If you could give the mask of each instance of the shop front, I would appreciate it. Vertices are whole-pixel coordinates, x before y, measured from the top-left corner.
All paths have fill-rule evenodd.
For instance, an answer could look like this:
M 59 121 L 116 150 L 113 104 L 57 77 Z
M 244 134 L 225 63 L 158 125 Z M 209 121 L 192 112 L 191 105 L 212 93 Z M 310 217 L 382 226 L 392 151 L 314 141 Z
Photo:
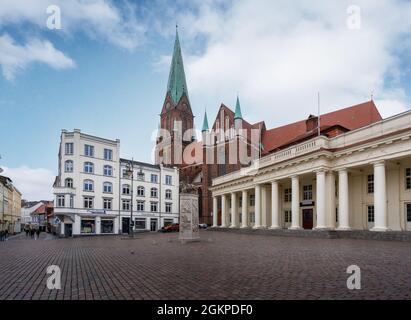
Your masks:
M 114 232 L 114 219 L 103 219 L 102 217 L 101 222 L 101 233 L 104 234 L 113 234 Z
M 94 218 L 81 218 L 80 229 L 80 233 L 83 235 L 91 234 L 95 234 L 96 232 L 96 219 Z

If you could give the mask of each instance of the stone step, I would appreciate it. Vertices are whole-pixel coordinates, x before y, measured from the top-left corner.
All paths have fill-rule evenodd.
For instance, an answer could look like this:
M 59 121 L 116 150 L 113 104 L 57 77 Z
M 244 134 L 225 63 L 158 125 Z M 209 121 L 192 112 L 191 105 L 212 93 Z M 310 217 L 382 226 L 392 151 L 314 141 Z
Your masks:
M 269 235 L 273 236 L 294 237 L 309 237 L 314 238 L 337 239 L 357 239 L 370 240 L 393 241 L 411 241 L 411 232 L 407 231 L 393 231 L 379 232 L 364 230 L 351 230 L 347 231 L 327 230 L 307 230 L 303 229 L 301 230 L 279 229 L 272 230 L 267 228 L 256 229 L 250 228 L 232 228 L 212 227 L 207 229 L 208 231 L 227 232 L 246 234 Z

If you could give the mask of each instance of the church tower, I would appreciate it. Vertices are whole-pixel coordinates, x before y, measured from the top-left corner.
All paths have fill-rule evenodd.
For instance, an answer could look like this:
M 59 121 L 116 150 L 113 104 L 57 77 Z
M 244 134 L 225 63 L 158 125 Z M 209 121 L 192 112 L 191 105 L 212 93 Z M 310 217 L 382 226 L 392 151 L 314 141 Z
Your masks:
M 187 145 L 195 139 L 193 127 L 194 119 L 189 99 L 183 61 L 177 28 L 172 59 L 170 69 L 166 95 L 160 116 L 160 133 L 157 138 L 156 153 L 156 165 L 160 163 L 179 166 L 182 164 L 182 153 Z

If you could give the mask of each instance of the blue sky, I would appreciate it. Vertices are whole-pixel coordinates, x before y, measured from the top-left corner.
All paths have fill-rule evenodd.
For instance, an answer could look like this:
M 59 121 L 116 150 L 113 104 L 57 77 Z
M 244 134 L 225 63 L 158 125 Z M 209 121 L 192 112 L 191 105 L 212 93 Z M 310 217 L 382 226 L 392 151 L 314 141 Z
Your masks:
M 265 120 L 268 128 L 299 120 L 316 111 L 316 92 L 321 91 L 322 111 L 326 112 L 369 100 L 372 91 L 381 113 L 386 117 L 409 109 L 411 92 L 410 50 L 411 4 L 406 1 L 357 1 L 361 23 L 358 29 L 347 28 L 351 1 L 340 1 L 338 5 L 331 5 L 326 1 L 252 1 L 248 0 L 230 1 L 215 0 L 199 1 L 119 1 L 99 0 L 81 1 L 41 0 L 30 2 L 19 0 L 5 0 L 0 3 L 0 108 L 1 114 L 0 139 L 0 164 L 28 199 L 51 197 L 51 184 L 57 168 L 58 141 L 61 129 L 77 128 L 94 135 L 121 140 L 121 155 L 150 162 L 153 143 L 151 136 L 156 129 L 165 93 L 175 32 L 175 23 L 178 22 L 189 91 L 197 128 L 201 126 L 204 109 L 208 111 L 209 121 L 213 121 L 220 102 L 232 106 L 239 91 L 244 117 L 251 122 Z M 61 8 L 62 30 L 48 30 L 46 9 L 52 3 Z

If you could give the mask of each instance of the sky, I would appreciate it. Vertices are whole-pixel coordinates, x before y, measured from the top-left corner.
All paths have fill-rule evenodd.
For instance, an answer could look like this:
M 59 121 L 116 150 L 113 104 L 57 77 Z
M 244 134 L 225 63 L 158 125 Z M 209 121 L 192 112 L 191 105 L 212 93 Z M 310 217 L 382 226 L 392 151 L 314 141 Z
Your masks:
M 232 108 L 239 93 L 244 118 L 251 123 L 263 120 L 269 128 L 300 120 L 317 113 L 317 93 L 320 92 L 322 113 L 370 100 L 372 96 L 381 114 L 386 117 L 408 110 L 411 105 L 411 1 L 389 0 L 337 1 L 237 0 L 233 1 L 211 0 L 146 1 L 74 0 L 0 0 L 0 166 L 28 200 L 52 199 L 52 184 L 57 173 L 60 130 L 78 128 L 87 133 L 111 139 L 121 139 L 121 156 L 152 163 L 153 134 L 157 128 L 166 88 L 177 23 L 182 48 L 189 94 L 197 128 L 201 128 L 204 109 L 213 122 L 221 102 Z M 56 6 L 60 14 L 61 29 L 58 24 Z

